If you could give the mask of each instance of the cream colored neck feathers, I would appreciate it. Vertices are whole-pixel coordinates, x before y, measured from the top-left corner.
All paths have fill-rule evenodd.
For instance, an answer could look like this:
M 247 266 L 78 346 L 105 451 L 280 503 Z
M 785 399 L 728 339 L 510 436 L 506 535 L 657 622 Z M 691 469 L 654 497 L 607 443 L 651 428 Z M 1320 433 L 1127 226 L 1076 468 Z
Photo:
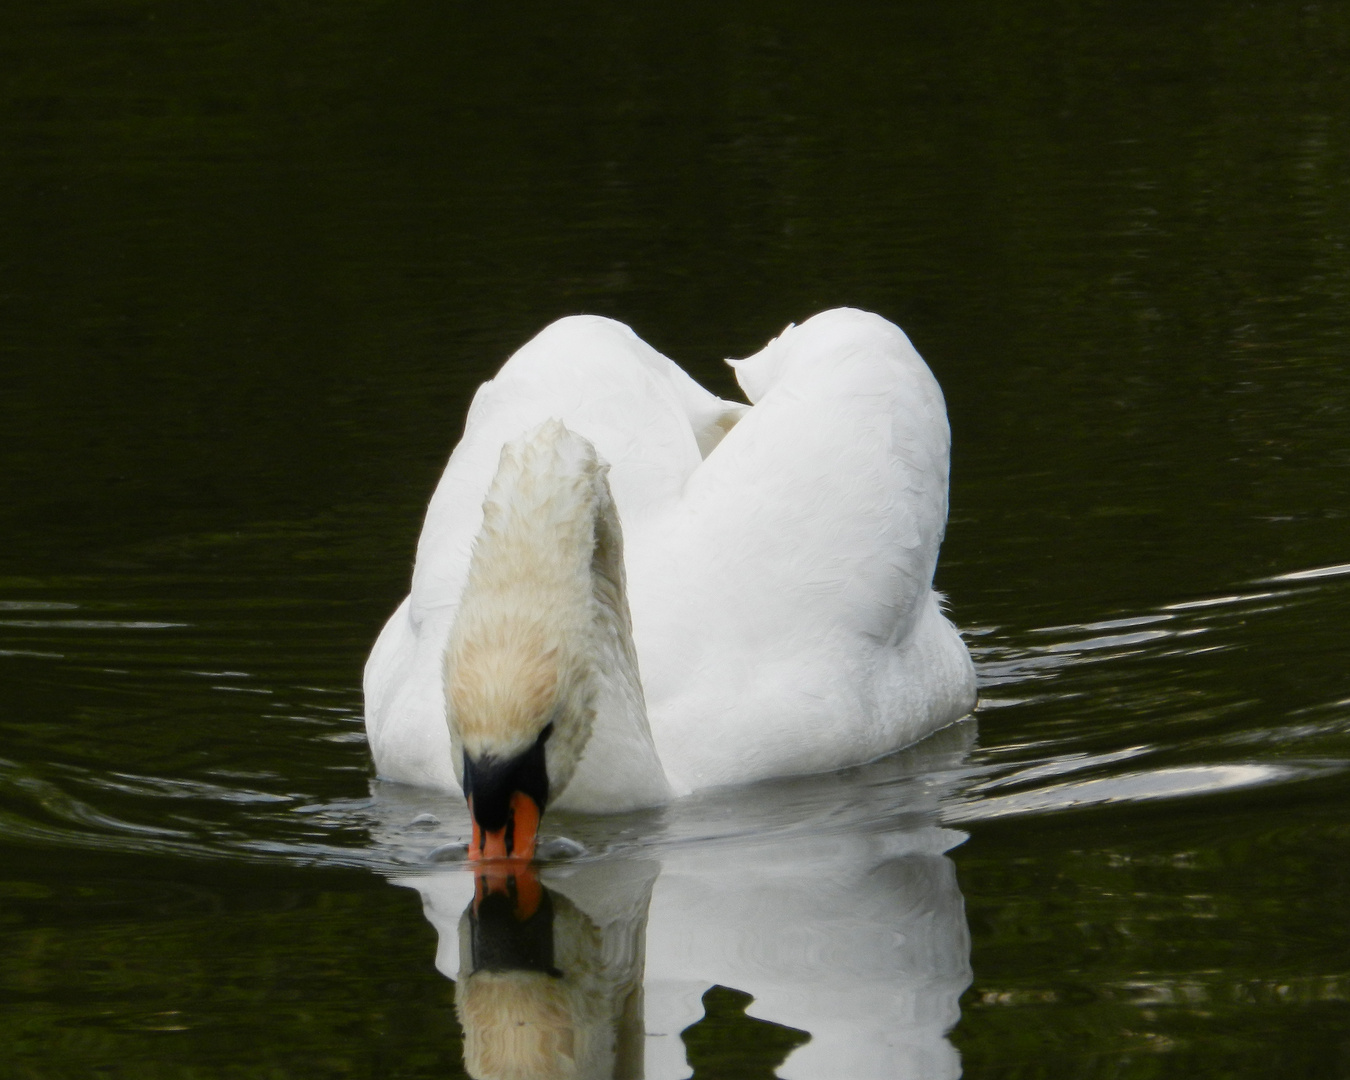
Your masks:
M 508 759 L 527 750 L 548 724 L 554 727 L 545 747 L 552 805 L 563 793 L 599 727 L 601 742 L 638 740 L 655 763 L 642 695 L 625 589 L 621 530 L 603 466 L 590 443 L 554 420 L 503 447 L 498 468 L 483 507 L 483 526 L 474 546 L 467 581 L 445 656 L 447 711 L 455 770 L 462 784 L 463 754 Z

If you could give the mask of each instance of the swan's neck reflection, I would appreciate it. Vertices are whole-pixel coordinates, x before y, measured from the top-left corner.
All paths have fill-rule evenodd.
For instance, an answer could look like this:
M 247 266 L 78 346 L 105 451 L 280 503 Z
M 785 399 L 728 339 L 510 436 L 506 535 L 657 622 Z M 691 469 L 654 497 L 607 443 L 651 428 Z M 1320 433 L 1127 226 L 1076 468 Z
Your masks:
M 460 917 L 456 1009 L 464 1034 L 465 1068 L 479 1080 L 514 1080 L 589 1077 L 641 1078 L 642 1074 L 642 948 L 653 870 L 625 883 L 638 886 L 640 902 L 622 905 L 627 910 L 589 913 L 562 892 L 543 886 L 533 868 L 476 873 L 474 897 Z
M 551 893 L 542 886 L 535 871 L 528 867 L 516 872 L 494 869 L 476 874 L 475 897 L 465 913 L 470 929 L 471 975 L 483 972 L 537 972 L 553 976 L 563 975 L 553 965 L 554 907 Z

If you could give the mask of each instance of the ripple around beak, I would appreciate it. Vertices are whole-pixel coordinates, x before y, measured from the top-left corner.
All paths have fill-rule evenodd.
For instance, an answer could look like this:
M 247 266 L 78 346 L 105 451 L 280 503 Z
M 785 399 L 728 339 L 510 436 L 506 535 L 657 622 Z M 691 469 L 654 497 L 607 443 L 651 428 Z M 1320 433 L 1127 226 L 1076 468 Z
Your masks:
M 437 846 L 425 856 L 425 861 L 432 863 L 459 863 L 466 862 L 468 858 L 469 844 L 466 840 L 459 840 Z
M 562 836 L 540 837 L 536 846 L 535 861 L 549 863 L 560 862 L 587 857 L 592 854 L 591 850 L 581 842 Z M 429 863 L 445 863 L 454 864 L 468 862 L 470 842 L 463 840 L 457 840 L 439 845 L 427 853 L 423 860 Z

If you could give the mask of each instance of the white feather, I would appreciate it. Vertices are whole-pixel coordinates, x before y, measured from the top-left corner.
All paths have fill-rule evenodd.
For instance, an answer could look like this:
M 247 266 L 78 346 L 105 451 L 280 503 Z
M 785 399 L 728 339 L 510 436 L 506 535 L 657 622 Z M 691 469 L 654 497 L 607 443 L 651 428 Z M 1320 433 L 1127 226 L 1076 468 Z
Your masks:
M 640 673 L 638 701 L 598 707 L 578 767 L 551 805 L 587 810 L 622 809 L 707 787 L 847 766 L 897 749 L 968 713 L 975 701 L 974 672 L 966 649 L 930 587 L 947 514 L 949 435 L 941 389 L 903 333 L 879 315 L 838 308 L 791 327 L 753 357 L 733 363 L 752 408 L 717 399 L 621 324 L 591 315 L 559 320 L 521 349 L 476 395 L 460 442 L 432 499 L 418 549 L 411 595 L 390 619 L 370 655 L 365 678 L 367 732 L 380 776 L 458 791 L 441 671 L 503 447 L 552 419 L 594 446 L 621 522 L 633 640 Z M 596 657 L 601 684 L 621 687 L 630 680 L 614 650 Z M 660 756 L 653 768 L 643 744 Z

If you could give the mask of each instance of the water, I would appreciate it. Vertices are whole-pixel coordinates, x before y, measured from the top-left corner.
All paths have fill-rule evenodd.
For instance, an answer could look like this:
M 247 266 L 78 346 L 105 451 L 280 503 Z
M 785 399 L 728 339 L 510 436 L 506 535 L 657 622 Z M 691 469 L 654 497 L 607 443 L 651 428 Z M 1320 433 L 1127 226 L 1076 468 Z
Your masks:
M 0 537 L 0 1077 L 457 1077 L 492 1032 L 457 966 L 474 882 L 454 860 L 465 817 L 453 800 L 373 782 L 362 732 L 359 669 L 376 631 L 406 589 L 420 516 L 477 383 L 546 321 L 582 309 L 620 317 L 722 394 L 734 389 L 718 358 L 749 353 L 789 321 L 839 302 L 874 308 L 903 325 L 944 384 L 954 433 L 952 514 L 938 579 L 978 659 L 983 701 L 975 718 L 887 762 L 600 821 L 551 815 L 547 828 L 581 846 L 541 871 L 554 958 L 569 957 L 578 1032 L 616 1075 L 680 1076 L 1253 1077 L 1350 1075 L 1350 883 L 1344 857 L 1350 752 L 1347 300 L 1350 296 L 1350 17 L 1328 4 L 770 6 L 689 4 L 668 12 L 340 4 L 221 8 L 68 0 L 0 11 Z

